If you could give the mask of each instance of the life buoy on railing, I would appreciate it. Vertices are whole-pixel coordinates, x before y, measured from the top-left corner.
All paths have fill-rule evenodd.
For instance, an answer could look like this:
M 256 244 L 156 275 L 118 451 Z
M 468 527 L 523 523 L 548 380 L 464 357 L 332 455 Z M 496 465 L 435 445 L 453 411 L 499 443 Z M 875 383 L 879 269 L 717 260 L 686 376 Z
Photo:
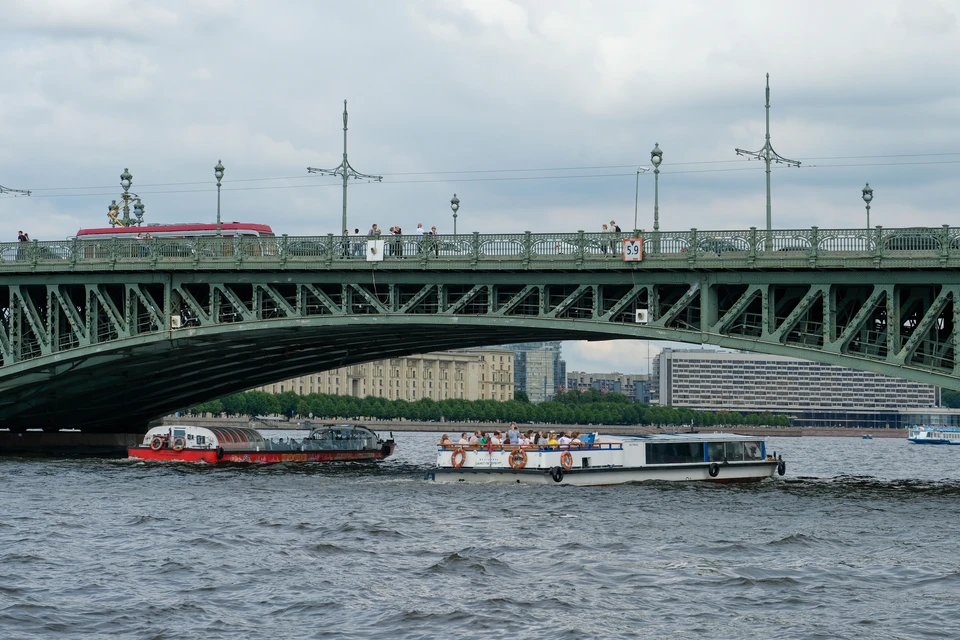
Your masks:
M 564 470 L 570 470 L 573 465 L 573 455 L 568 451 L 566 451 L 561 454 L 560 460 L 561 464 Z
M 159 436 L 155 436 L 151 439 L 150 448 L 155 451 L 159 451 L 163 446 L 163 439 Z
M 564 470 L 560 467 L 552 467 L 550 471 L 550 475 L 554 482 L 559 483 L 563 480 L 564 474 Z
M 466 454 L 464 448 L 456 448 L 451 457 L 451 463 L 454 468 L 458 468 L 462 467 L 465 462 L 466 458 Z
M 720 471 L 720 466 L 716 463 L 711 463 L 708 468 L 708 472 L 711 477 L 717 477 Z
M 510 454 L 509 461 L 512 468 L 517 470 L 522 469 L 526 465 L 528 457 L 526 452 L 522 449 L 517 449 Z
M 778 475 L 783 476 L 785 473 L 786 468 L 785 463 L 783 460 L 778 461 L 777 470 Z
M 174 451 L 179 452 L 184 449 L 186 444 L 186 440 L 181 436 L 177 436 L 173 441 L 173 447 L 172 447 Z

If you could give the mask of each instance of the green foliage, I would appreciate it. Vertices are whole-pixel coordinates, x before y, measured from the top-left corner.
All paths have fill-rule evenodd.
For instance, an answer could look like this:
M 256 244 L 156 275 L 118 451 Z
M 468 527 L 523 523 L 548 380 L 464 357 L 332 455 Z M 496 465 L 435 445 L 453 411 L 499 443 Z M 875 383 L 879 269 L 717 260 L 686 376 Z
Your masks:
M 951 408 L 960 408 L 960 391 L 956 391 L 947 389 L 941 389 L 941 403 L 944 407 Z
M 631 400 L 622 394 L 601 392 L 591 388 L 584 392 L 573 391 L 558 393 L 554 400 L 536 405 L 531 404 L 522 392 L 516 392 L 514 400 L 507 401 L 450 399 L 439 401 L 424 398 L 413 402 L 369 396 L 362 398 L 324 394 L 298 395 L 291 391 L 274 395 L 260 390 L 236 394 L 186 409 L 188 414 L 269 415 L 323 419 L 404 419 L 418 421 L 465 421 L 572 424 L 587 425 L 632 425 L 643 424 L 670 427 L 682 426 L 751 425 L 789 426 L 788 416 L 765 413 L 744 415 L 738 412 L 709 412 L 676 407 L 662 407 Z M 956 395 L 956 401 L 960 406 L 960 393 L 949 392 Z M 943 391 L 946 404 L 948 391 Z
M 529 403 L 529 399 L 528 395 L 525 391 L 521 390 L 515 390 L 514 395 L 514 400 L 518 402 Z

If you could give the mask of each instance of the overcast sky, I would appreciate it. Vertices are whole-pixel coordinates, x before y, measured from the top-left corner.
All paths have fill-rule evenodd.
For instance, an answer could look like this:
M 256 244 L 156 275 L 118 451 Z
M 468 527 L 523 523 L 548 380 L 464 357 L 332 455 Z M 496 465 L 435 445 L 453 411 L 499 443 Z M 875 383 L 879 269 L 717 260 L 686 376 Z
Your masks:
M 221 159 L 226 168 L 221 202 L 224 220 L 267 222 L 279 233 L 306 235 L 340 233 L 341 191 L 337 178 L 307 176 L 306 166 L 334 167 L 341 161 L 343 99 L 349 100 L 349 159 L 357 171 L 385 176 L 383 183 L 352 183 L 349 192 L 349 227 L 436 225 L 441 233 L 452 231 L 450 196 L 459 196 L 458 231 L 597 230 L 613 218 L 625 229 L 633 227 L 637 167 L 648 166 L 655 141 L 664 152 L 660 178 L 661 229 L 736 229 L 765 225 L 764 166 L 737 158 L 733 149 L 763 147 L 765 73 L 771 74 L 771 139 L 775 151 L 803 166 L 773 171 L 773 218 L 775 227 L 848 227 L 866 224 L 861 189 L 869 181 L 875 192 L 870 223 L 891 226 L 956 224 L 960 187 L 960 4 L 954 0 L 651 2 L 600 0 L 245 1 L 241 0 L 0 0 L 0 186 L 34 190 L 31 198 L 0 197 L 0 240 L 14 240 L 20 228 L 36 239 L 64 239 L 82 227 L 105 226 L 107 206 L 120 195 L 119 174 L 128 166 L 150 222 L 216 220 L 214 165 Z M 646 369 L 646 343 L 566 343 L 564 351 L 570 370 L 641 372 Z M 639 180 L 639 228 L 652 228 L 653 178 L 648 173 Z

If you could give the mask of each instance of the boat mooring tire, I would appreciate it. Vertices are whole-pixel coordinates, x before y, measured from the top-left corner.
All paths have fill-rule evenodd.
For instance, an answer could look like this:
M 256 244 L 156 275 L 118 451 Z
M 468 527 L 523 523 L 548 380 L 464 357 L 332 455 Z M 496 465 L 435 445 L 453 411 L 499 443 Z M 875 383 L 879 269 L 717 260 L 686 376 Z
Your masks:
M 559 483 L 563 480 L 564 474 L 564 470 L 560 467 L 553 467 L 550 471 L 550 475 L 554 482 Z
M 178 436 L 173 441 L 172 447 L 174 451 L 179 452 L 185 448 L 186 442 L 185 438 Z
M 786 466 L 784 461 L 780 460 L 777 466 L 777 471 L 778 475 L 782 476 L 784 475 L 786 470 Z
M 521 449 L 516 449 L 510 455 L 509 460 L 511 468 L 519 470 L 523 468 L 527 462 L 527 452 Z
M 708 472 L 711 477 L 717 477 L 720 471 L 720 466 L 716 463 L 711 463 L 708 468 Z
M 150 446 L 151 450 L 158 451 L 163 447 L 163 439 L 159 436 L 154 436 L 151 441 Z
M 563 470 L 570 470 L 573 465 L 573 456 L 568 450 L 562 453 L 560 460 Z
M 224 451 L 222 447 L 217 447 L 215 451 L 215 455 L 217 460 L 222 460 L 224 456 Z
M 462 448 L 456 448 L 451 457 L 451 464 L 454 468 L 458 468 L 462 467 L 465 462 L 466 456 L 465 450 Z

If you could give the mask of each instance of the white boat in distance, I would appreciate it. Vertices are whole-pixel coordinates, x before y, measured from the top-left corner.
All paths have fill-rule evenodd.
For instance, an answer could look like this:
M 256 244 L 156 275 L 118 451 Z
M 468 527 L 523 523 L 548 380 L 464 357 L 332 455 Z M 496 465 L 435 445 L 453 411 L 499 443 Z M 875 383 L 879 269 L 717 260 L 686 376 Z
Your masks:
M 939 444 L 960 445 L 960 428 L 954 427 L 933 426 L 928 425 L 910 427 L 908 431 L 908 441 L 915 444 Z
M 767 455 L 765 441 L 754 437 L 723 433 L 703 434 L 676 433 L 618 437 L 597 435 L 593 442 L 580 445 L 480 445 L 449 445 L 438 449 L 436 470 L 426 473 L 426 479 L 439 482 L 504 483 L 539 483 L 584 486 L 608 485 L 648 481 L 705 481 L 725 483 L 756 482 L 785 472 L 787 463 L 773 455 Z

